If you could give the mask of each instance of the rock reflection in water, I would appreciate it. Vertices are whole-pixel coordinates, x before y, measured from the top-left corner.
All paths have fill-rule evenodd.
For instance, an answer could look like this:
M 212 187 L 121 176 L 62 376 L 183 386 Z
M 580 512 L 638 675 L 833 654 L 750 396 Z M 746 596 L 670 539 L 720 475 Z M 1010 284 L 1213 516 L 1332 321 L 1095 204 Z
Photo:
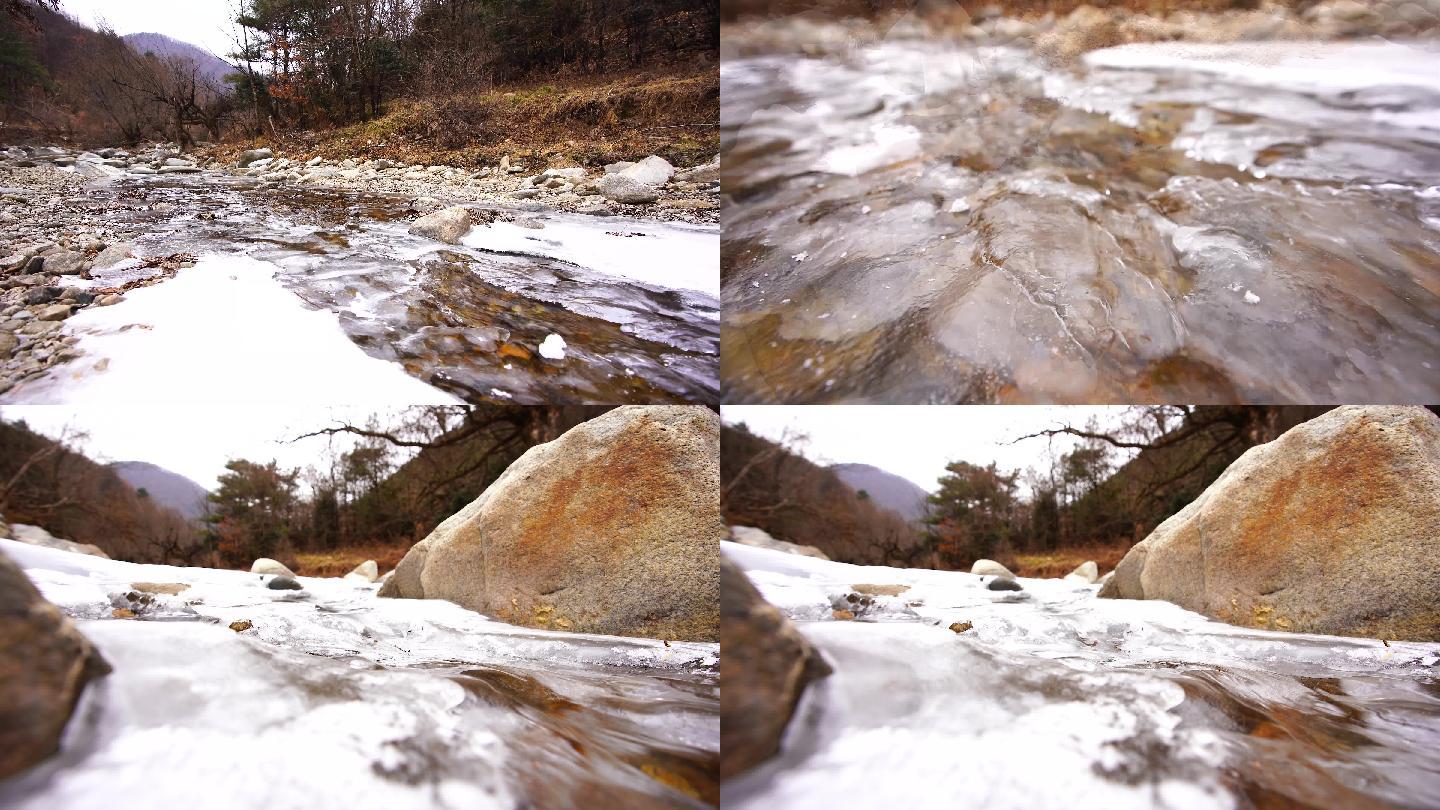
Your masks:
M 1230 45 L 1172 64 L 1158 44 L 1109 67 L 1100 51 L 1089 68 L 1050 69 L 1025 50 L 897 38 L 814 57 L 762 56 L 732 60 L 722 65 L 724 178 L 722 397 L 729 402 L 1017 402 L 1030 401 L 1298 402 L 1434 401 L 1440 389 L 1440 110 L 1440 84 L 1417 80 L 1425 71 L 1368 73 L 1375 86 L 1299 85 L 1295 71 L 1214 71 L 1211 64 L 1295 55 L 1329 66 L 1367 65 L 1379 55 L 1440 68 L 1440 49 L 1424 46 L 1316 46 L 1305 42 Z

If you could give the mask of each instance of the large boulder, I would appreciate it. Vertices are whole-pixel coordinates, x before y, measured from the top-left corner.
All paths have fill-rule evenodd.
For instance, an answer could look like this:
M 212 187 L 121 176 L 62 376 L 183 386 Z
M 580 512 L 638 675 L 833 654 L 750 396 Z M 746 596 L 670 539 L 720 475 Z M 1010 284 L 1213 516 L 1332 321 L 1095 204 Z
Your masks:
M 718 556 L 725 529 L 719 513 L 718 415 L 703 406 L 625 406 L 578 425 L 554 441 L 532 448 L 517 460 L 475 501 L 445 521 L 406 554 L 391 579 L 380 589 L 380 596 L 446 599 L 473 610 L 519 625 L 591 633 L 708 641 L 718 641 Z
M 728 779 L 777 754 L 782 736 L 807 685 L 829 674 L 833 671 L 784 616 L 764 600 L 739 567 L 727 559 L 720 560 L 721 596 L 721 779 Z
M 1160 525 L 1150 536 L 1130 550 L 1099 594 L 1103 597 L 1167 600 L 1231 624 L 1276 630 L 1440 642 L 1440 417 L 1421 407 L 1346 406 L 1299 425 L 1272 442 L 1249 449 L 1193 502 Z
M 758 528 L 746 526 L 731 526 L 730 531 L 730 539 L 735 542 L 751 546 L 779 551 L 824 560 L 830 559 L 824 552 L 814 546 L 797 544 L 792 542 L 776 539 L 763 530 Z
M 472 224 L 472 215 L 469 209 L 461 206 L 453 206 L 421 217 L 414 221 L 409 230 L 411 234 L 427 237 L 451 244 L 459 244 L 460 240 L 469 230 Z
M 657 187 L 620 173 L 604 175 L 597 185 L 598 191 L 605 197 L 613 201 L 628 204 L 644 204 L 656 201 L 660 195 Z
M 675 168 L 666 159 L 652 155 L 620 170 L 616 175 L 629 178 L 651 186 L 661 186 L 669 182 L 675 172 Z
M 84 689 L 90 681 L 111 671 L 109 665 L 58 608 L 46 601 L 22 571 L 8 556 L 0 553 L 0 781 L 22 772 L 58 751 L 62 733 Z
M 239 156 L 236 163 L 237 167 L 243 168 L 248 167 L 252 164 L 259 161 L 272 159 L 274 155 L 272 150 L 268 148 L 261 148 L 243 151 Z

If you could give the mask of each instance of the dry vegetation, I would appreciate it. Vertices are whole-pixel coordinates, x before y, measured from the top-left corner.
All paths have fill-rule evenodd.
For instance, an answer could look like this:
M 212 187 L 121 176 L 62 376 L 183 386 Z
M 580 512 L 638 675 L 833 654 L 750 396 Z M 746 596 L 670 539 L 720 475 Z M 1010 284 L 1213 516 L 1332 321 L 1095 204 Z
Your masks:
M 393 102 L 382 117 L 334 129 L 292 132 L 230 143 L 204 151 L 210 155 L 231 160 L 244 149 L 271 145 L 294 159 L 389 159 L 411 164 L 439 164 L 475 169 L 496 164 L 503 155 L 540 169 L 548 165 L 596 165 L 656 153 L 680 167 L 705 162 L 718 152 L 719 78 L 712 66 L 681 75 L 647 72 L 601 77 L 573 77 L 548 83 L 528 82 L 446 97 Z
M 293 552 L 280 560 L 298 575 L 317 577 L 337 577 L 345 575 L 367 560 L 376 560 L 381 575 L 394 569 L 409 549 L 409 544 L 374 542 L 366 544 L 340 547 L 326 550 Z

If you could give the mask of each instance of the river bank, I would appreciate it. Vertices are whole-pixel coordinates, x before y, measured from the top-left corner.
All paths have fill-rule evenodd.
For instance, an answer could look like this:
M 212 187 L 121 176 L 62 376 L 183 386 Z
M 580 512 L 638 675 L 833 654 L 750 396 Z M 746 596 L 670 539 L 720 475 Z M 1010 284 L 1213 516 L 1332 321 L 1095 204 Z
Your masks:
M 592 175 L 581 169 L 540 172 L 459 169 L 292 161 L 260 151 L 229 165 L 159 144 L 140 150 L 75 151 L 51 147 L 10 147 L 0 163 L 0 219 L 7 227 L 0 262 L 0 396 L 13 401 L 68 401 L 103 375 L 122 392 L 143 392 L 164 370 L 123 346 L 174 329 L 167 346 L 187 345 L 197 359 L 244 355 L 256 375 L 278 363 L 297 370 L 294 381 L 307 379 L 282 334 L 254 328 L 259 314 L 227 305 L 224 280 L 308 323 L 314 310 L 327 311 L 328 331 L 349 339 L 333 346 L 332 360 L 376 369 L 377 376 L 357 390 L 364 402 L 393 385 L 364 356 L 397 364 L 433 391 L 405 402 L 452 398 L 533 401 L 693 401 L 714 390 L 718 352 L 717 243 L 715 163 L 678 172 L 658 158 Z M 133 307 L 119 314 L 69 321 L 77 312 L 122 302 L 128 296 L 187 271 L 208 255 L 216 259 L 204 266 L 230 273 L 144 296 L 171 299 L 165 307 Z M 406 232 L 409 222 L 452 203 L 467 206 L 477 223 L 460 245 Z M 10 389 L 59 365 L 67 368 L 27 392 Z M 234 382 L 258 396 L 276 395 L 260 378 Z M 604 194 L 650 202 L 618 203 Z M 143 324 L 133 323 L 141 309 L 151 313 Z M 131 371 L 117 374 L 122 356 Z M 320 398 L 324 387 L 305 384 Z

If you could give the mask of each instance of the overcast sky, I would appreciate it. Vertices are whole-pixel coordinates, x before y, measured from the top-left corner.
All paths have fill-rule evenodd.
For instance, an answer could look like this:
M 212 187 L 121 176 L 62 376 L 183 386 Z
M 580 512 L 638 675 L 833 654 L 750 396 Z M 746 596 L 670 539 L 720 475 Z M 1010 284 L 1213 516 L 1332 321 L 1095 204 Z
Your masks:
M 277 459 L 283 467 L 301 468 L 321 462 L 332 439 L 319 437 L 289 444 L 289 439 L 344 419 L 363 424 L 371 409 L 339 407 L 184 406 L 175 408 L 96 404 L 87 406 L 0 406 L 0 419 L 7 421 L 22 419 L 35 431 L 56 438 L 69 427 L 89 434 L 78 447 L 96 462 L 147 461 L 183 475 L 212 490 L 227 461 L 237 457 L 262 462 Z M 344 437 L 333 439 L 338 452 L 353 444 Z
M 1075 445 L 1071 438 L 1033 439 L 1009 445 L 1014 438 L 1049 427 L 1070 424 L 1083 427 L 1092 415 L 1105 427 L 1115 423 L 1125 407 L 1053 406 L 722 406 L 722 419 L 728 423 L 744 422 L 756 434 L 779 439 L 787 428 L 809 436 L 801 450 L 806 457 L 820 464 L 867 463 L 908 479 L 931 492 L 948 462 L 960 460 L 983 465 L 995 462 L 1003 470 L 1046 469 L 1048 452 L 1062 453 Z
M 229 23 L 233 15 L 233 0 L 62 0 L 62 8 L 84 24 L 94 28 L 102 18 L 120 35 L 143 32 L 159 33 L 203 47 L 222 58 L 232 49 L 229 33 Z

